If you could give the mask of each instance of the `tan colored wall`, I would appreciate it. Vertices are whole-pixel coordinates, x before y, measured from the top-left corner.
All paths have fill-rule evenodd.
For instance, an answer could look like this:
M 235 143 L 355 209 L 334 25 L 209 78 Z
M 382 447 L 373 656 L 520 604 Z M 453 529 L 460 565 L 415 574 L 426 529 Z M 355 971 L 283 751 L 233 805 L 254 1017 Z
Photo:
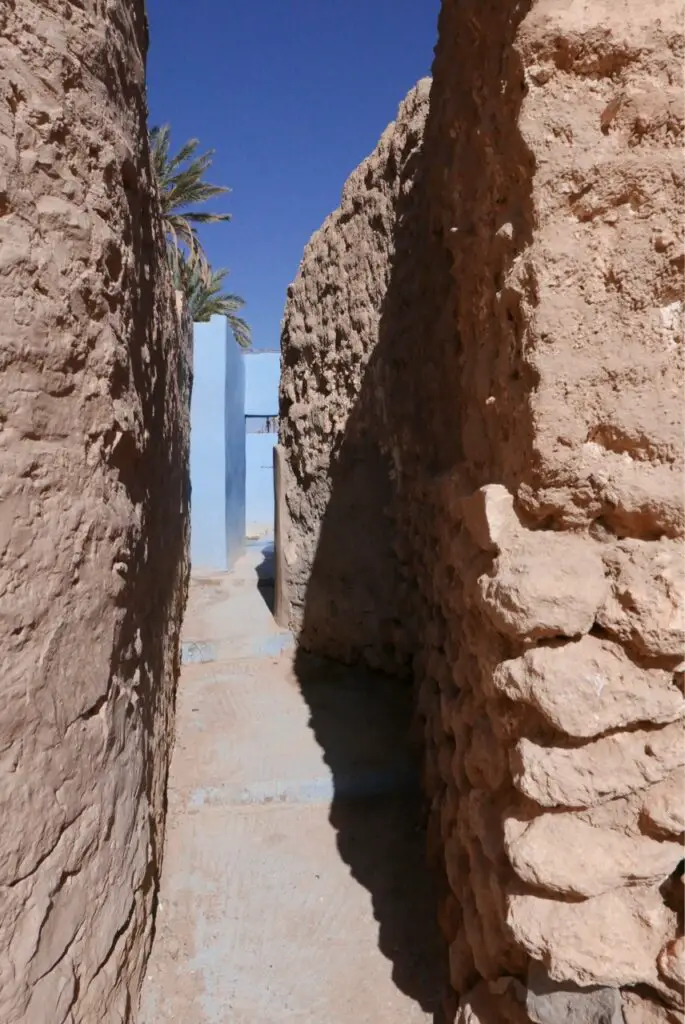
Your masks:
M 429 846 L 447 881 L 440 912 L 462 1024 L 565 1020 L 635 1024 L 674 1021 L 681 998 L 676 954 L 682 951 L 682 817 L 684 592 L 682 286 L 682 29 L 679 6 L 666 0 L 655 10 L 635 0 L 618 4 L 444 0 L 430 103 L 410 214 L 396 221 L 385 292 L 371 304 L 381 311 L 376 344 L 350 406 L 350 423 L 372 398 L 383 409 L 375 444 L 393 460 L 392 488 L 387 507 L 398 576 L 405 581 L 397 611 L 403 653 L 411 649 L 426 742 L 425 786 L 432 805 Z M 350 513 L 327 538 L 328 547 L 355 547 L 359 518 Z M 327 394 L 350 393 L 343 373 L 326 384 Z M 333 477 L 329 503 L 344 508 L 346 496 Z M 311 571 L 326 576 L 326 562 L 317 556 Z M 335 652 L 335 635 L 320 647 Z M 297 358 L 285 345 L 284 365 Z
M 457 4 L 446 6 L 435 70 L 435 135 L 459 121 L 450 173 L 441 208 L 454 261 L 456 320 L 462 352 L 463 459 L 459 466 L 460 484 L 486 486 L 463 503 L 454 569 L 463 582 L 460 608 L 450 615 L 452 586 L 443 584 L 440 598 L 457 658 L 451 668 L 460 692 L 443 707 L 444 743 L 456 752 L 436 791 L 450 880 L 461 911 L 451 923 L 453 979 L 462 991 L 479 975 L 490 981 L 507 973 L 530 982 L 530 1019 L 554 1020 L 563 1001 L 573 1002 L 573 1019 L 600 1019 L 598 1005 L 624 1006 L 629 1024 L 642 1019 L 633 985 L 650 1001 L 677 999 L 668 948 L 677 931 L 676 895 L 665 882 L 681 860 L 682 805 L 682 693 L 673 675 L 683 651 L 683 547 L 673 539 L 683 534 L 683 366 L 679 317 L 682 295 L 682 155 L 675 147 L 682 120 L 682 36 L 676 3 L 659 5 L 660 23 L 642 3 L 561 5 L 540 0 L 520 20 L 507 5 Z M 600 993 L 534 995 L 549 986 L 548 976 L 558 985 L 605 986 Z M 454 59 L 467 25 L 469 58 Z M 501 1018 L 509 995 L 490 996 Z
M 376 148 L 346 182 L 340 205 L 308 243 L 297 278 L 289 289 L 282 338 L 280 446 L 284 449 L 282 522 L 287 604 L 282 616 L 301 636 L 302 644 L 346 661 L 362 657 L 370 664 L 394 671 L 405 667 L 407 646 L 401 621 L 400 581 L 388 505 L 392 498 L 392 455 L 381 445 L 383 412 L 380 396 L 372 387 L 373 366 L 368 362 L 378 343 L 397 221 L 412 200 L 412 187 L 428 104 L 429 80 L 423 81 L 410 93 Z
M 151 189 L 145 125 L 144 72 L 146 33 L 142 1 L 63 3 L 56 0 L 15 0 L 0 9 L 0 624 L 2 659 L 0 701 L 0 1019 L 5 1024 L 115 1024 L 129 1019 L 149 947 L 163 836 L 166 773 L 172 737 L 179 625 L 186 592 L 190 351 L 189 324 L 181 323 L 164 266 L 163 244 Z

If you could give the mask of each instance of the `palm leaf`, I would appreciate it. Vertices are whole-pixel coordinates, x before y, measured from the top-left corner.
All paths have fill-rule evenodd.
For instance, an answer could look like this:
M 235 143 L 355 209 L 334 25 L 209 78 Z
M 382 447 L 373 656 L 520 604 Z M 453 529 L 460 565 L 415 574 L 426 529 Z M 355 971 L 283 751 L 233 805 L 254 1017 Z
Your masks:
M 208 322 L 213 315 L 224 315 L 238 345 L 244 348 L 251 347 L 251 329 L 245 320 L 236 314 L 244 305 L 244 299 L 234 294 L 222 292 L 223 282 L 230 271 L 224 268 L 210 272 L 208 277 L 203 275 L 198 262 L 193 263 L 181 254 L 174 270 L 174 280 L 176 287 L 185 292 L 190 314 L 194 322 Z
M 182 164 L 192 158 L 199 144 L 199 139 L 190 139 L 184 144 L 175 156 L 168 161 L 166 166 L 167 174 L 171 174 Z
M 227 222 L 232 219 L 232 214 L 218 214 L 202 212 L 186 212 L 184 216 L 189 223 L 208 223 Z
M 250 349 L 252 342 L 252 336 L 251 329 L 244 319 L 227 313 L 227 321 L 237 343 L 244 349 Z
M 229 272 L 226 268 L 213 271 L 205 254 L 195 225 L 229 222 L 232 216 L 194 208 L 230 191 L 227 187 L 214 185 L 203 179 L 212 162 L 213 150 L 197 155 L 198 139 L 189 139 L 174 156 L 170 155 L 171 131 L 167 124 L 150 129 L 152 165 L 157 185 L 170 267 L 176 287 L 185 293 L 193 321 L 203 322 L 218 314 L 224 316 L 238 344 L 245 348 L 251 346 L 251 330 L 245 320 L 236 314 L 245 304 L 241 297 L 223 291 L 223 283 Z

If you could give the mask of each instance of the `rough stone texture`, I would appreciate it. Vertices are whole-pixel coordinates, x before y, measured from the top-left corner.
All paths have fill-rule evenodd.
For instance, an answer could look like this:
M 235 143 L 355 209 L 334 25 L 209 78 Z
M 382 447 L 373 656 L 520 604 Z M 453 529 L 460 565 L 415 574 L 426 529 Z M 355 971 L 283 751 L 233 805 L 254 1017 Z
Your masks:
M 625 1024 L 682 1024 L 682 1014 L 652 1000 L 636 992 L 628 990 L 622 993 L 622 1011 Z
M 552 981 L 544 967 L 537 961 L 532 961 L 527 976 L 528 990 L 526 994 L 526 1007 L 530 1020 L 536 1024 L 606 1024 L 624 1024 L 620 993 L 616 988 L 596 986 L 585 988 L 567 983 L 563 985 Z
M 289 289 L 283 328 L 280 397 L 281 431 L 279 441 L 287 453 L 284 469 L 285 514 L 281 525 L 287 575 L 285 620 L 300 634 L 302 646 L 318 649 L 348 662 L 362 656 L 372 665 L 394 671 L 403 667 L 407 645 L 400 620 L 400 578 L 386 513 L 391 498 L 392 456 L 379 444 L 381 410 L 372 391 L 357 401 L 381 327 L 381 314 L 396 243 L 396 225 L 411 194 L 428 104 L 429 83 L 426 79 L 410 93 L 374 151 L 346 182 L 339 210 L 332 214 L 307 245 L 297 278 Z
M 657 958 L 665 937 L 675 925 L 673 912 L 665 906 L 656 887 L 609 891 L 597 897 L 577 902 L 561 902 L 552 898 L 533 895 L 514 895 L 509 898 L 509 923 L 515 937 L 533 957 L 546 963 L 552 979 L 559 981 L 570 981 L 582 986 L 597 984 L 619 986 L 657 982 Z
M 342 207 L 312 239 L 290 297 L 284 324 L 281 446 L 289 474 L 285 557 L 291 614 L 305 645 L 334 656 L 361 657 L 399 672 L 410 656 L 425 747 L 424 783 L 430 804 L 429 849 L 445 880 L 439 916 L 449 949 L 452 984 L 462 999 L 446 1002 L 446 1016 L 481 1024 L 515 1021 L 531 1002 L 512 998 L 538 960 L 561 988 L 616 990 L 632 1021 L 665 1020 L 680 1004 L 672 953 L 683 919 L 675 770 L 682 766 L 684 505 L 683 296 L 682 13 L 675 0 L 645 8 L 643 1 L 444 0 L 424 136 L 410 134 L 411 164 L 387 165 L 394 139 L 404 146 L 414 94 L 374 155 L 347 183 Z M 584 1002 L 589 1020 L 618 1012 L 612 992 Z M 394 201 L 377 208 L 389 188 Z
M 479 577 L 477 597 L 480 605 L 498 632 L 518 640 L 538 640 L 544 638 L 579 636 L 590 632 L 607 589 L 603 564 L 598 550 L 586 544 L 582 538 L 549 532 L 539 533 L 521 531 L 502 552 L 493 565 L 493 572 Z
M 494 688 L 512 700 L 532 705 L 555 728 L 574 738 L 591 738 L 614 729 L 637 724 L 661 724 L 685 717 L 685 700 L 673 677 L 673 673 L 658 669 L 645 669 L 634 663 L 618 644 L 586 636 L 579 642 L 556 647 L 535 647 L 520 658 L 500 663 L 493 675 Z
M 646 793 L 642 807 L 643 820 L 646 831 L 653 831 L 662 837 L 667 836 L 677 836 L 682 838 L 685 833 L 685 770 L 681 768 L 671 773 L 667 778 L 653 786 Z
M 647 787 L 643 811 L 646 818 L 658 813 L 652 802 L 658 788 L 650 784 L 661 782 L 672 770 L 685 765 L 685 751 L 682 723 L 678 722 L 656 730 L 638 729 L 627 733 L 618 732 L 576 747 L 565 748 L 541 746 L 523 737 L 509 755 L 514 784 L 524 794 L 543 806 L 593 806 L 614 798 L 625 796 Z M 666 807 L 659 800 L 659 807 Z
M 129 1020 L 150 942 L 163 836 L 166 776 L 172 737 L 179 626 L 186 592 L 190 331 L 168 279 L 147 154 L 144 66 L 147 35 L 142 1 L 9 0 L 0 11 L 0 622 L 3 667 L 0 702 L 0 1014 L 3 1024 L 112 1024 Z
M 649 657 L 681 657 L 685 648 L 685 561 L 681 544 L 670 541 L 663 541 L 657 544 L 626 540 L 607 552 L 605 560 L 611 583 L 611 593 L 596 620 L 607 632 L 634 650 L 636 654 Z
M 607 828 L 597 828 L 575 813 L 540 815 L 529 823 L 522 823 L 515 819 L 506 820 L 504 826 L 505 848 L 509 860 L 519 878 L 535 887 L 573 897 L 591 897 L 623 886 L 649 882 L 663 882 L 678 862 L 682 848 L 678 843 L 657 841 L 646 836 L 635 836 Z M 567 854 L 569 850 L 575 851 L 572 857 Z

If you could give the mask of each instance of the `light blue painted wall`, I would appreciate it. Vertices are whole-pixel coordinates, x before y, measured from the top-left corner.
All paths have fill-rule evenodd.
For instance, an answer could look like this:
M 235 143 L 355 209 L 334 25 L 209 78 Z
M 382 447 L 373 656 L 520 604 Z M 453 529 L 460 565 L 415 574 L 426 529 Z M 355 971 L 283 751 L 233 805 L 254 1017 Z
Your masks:
M 273 535 L 274 526 L 273 449 L 277 439 L 277 434 L 257 434 L 247 433 L 245 439 L 246 461 L 246 520 L 248 537 Z M 246 389 L 245 410 L 246 416 L 275 416 L 278 412 L 278 395 L 280 368 L 280 352 L 275 352 L 247 353 L 245 357 L 246 375 Z
M 231 332 L 227 330 L 227 353 L 225 385 L 226 404 L 225 411 L 225 512 L 226 526 L 227 568 L 231 568 L 244 550 L 246 527 L 246 462 L 244 410 L 245 404 L 245 361 L 243 352 L 235 340 Z
M 278 414 L 278 399 L 280 368 L 280 352 L 250 352 L 245 355 L 246 376 L 245 414 L 261 416 Z
M 247 434 L 245 439 L 246 447 L 246 516 L 248 537 L 272 535 L 274 527 L 274 491 L 273 468 L 273 448 L 277 441 L 277 433 L 268 434 Z
M 208 323 L 194 325 L 194 382 L 191 406 L 191 560 L 194 571 L 223 571 L 231 568 L 244 549 L 245 536 L 272 536 L 274 527 L 273 450 L 277 434 L 245 434 L 246 413 L 262 416 L 278 414 L 279 352 L 243 354 L 228 331 L 224 317 L 215 317 Z
M 245 465 L 244 420 L 245 374 L 242 353 L 227 328 L 225 318 L 216 316 L 208 323 L 194 324 L 194 381 L 191 405 L 191 563 L 195 571 L 230 569 L 243 548 L 245 532 Z

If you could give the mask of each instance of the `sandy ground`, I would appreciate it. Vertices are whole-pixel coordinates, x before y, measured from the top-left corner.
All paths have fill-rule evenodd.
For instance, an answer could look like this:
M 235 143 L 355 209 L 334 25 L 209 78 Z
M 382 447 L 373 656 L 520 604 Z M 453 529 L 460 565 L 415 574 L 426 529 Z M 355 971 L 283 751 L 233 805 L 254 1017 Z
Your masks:
M 407 750 L 406 702 L 398 696 L 398 684 L 328 663 L 295 656 L 292 638 L 276 626 L 270 614 L 269 547 L 263 542 L 251 546 L 233 573 L 193 579 L 184 629 L 184 663 L 178 695 L 177 740 L 170 773 L 168 829 L 156 935 L 139 1009 L 139 1024 L 275 1024 L 279 1022 L 326 1024 L 408 1024 L 433 1020 L 439 958 L 432 921 L 434 903 L 424 863 L 419 801 L 414 792 L 415 769 Z

